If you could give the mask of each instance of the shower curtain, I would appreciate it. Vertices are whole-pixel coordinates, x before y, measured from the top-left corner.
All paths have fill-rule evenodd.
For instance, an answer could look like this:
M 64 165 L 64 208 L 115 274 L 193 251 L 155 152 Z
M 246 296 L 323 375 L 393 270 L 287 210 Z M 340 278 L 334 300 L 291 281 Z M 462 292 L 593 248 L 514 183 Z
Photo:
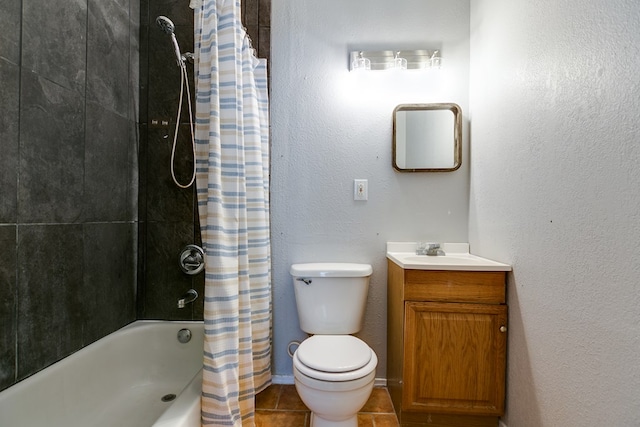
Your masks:
M 266 60 L 257 58 L 240 19 L 240 0 L 203 0 L 195 9 L 196 83 L 196 129 L 197 196 L 202 239 L 206 254 L 204 315 L 205 337 L 202 403 L 202 426 L 254 426 L 254 396 L 271 383 L 271 288 L 269 210 L 269 138 Z

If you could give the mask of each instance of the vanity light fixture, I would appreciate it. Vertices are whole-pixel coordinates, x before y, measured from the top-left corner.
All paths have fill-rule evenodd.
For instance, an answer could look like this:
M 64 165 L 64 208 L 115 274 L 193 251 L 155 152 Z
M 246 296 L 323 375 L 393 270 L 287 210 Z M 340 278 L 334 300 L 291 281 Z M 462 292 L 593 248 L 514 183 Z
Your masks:
M 422 50 L 398 50 L 394 51 L 390 50 L 380 51 L 352 51 L 350 54 L 350 71 L 365 70 L 391 70 L 395 69 L 410 70 L 420 70 L 437 69 L 441 68 L 442 60 L 441 54 L 439 50 L 420 49 Z

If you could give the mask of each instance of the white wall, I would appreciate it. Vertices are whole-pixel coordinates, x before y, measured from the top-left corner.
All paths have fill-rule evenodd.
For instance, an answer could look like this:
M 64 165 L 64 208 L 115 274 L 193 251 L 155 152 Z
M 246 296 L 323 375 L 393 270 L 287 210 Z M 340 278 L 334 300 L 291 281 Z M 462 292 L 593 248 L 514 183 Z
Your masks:
M 291 361 L 286 352 L 287 342 L 306 337 L 299 329 L 291 281 L 288 271 L 290 264 L 298 262 L 341 261 L 371 263 L 374 268 L 364 328 L 360 336 L 372 346 L 379 357 L 378 377 L 386 376 L 386 242 L 431 239 L 437 241 L 467 241 L 469 176 L 468 159 L 463 159 L 463 167 L 456 172 L 436 174 L 399 174 L 391 166 L 392 110 L 400 103 L 436 102 L 457 102 L 466 113 L 468 106 L 469 18 L 469 0 L 404 0 L 400 2 L 384 0 L 273 0 L 271 34 L 272 210 L 274 308 L 274 374 L 284 376 L 291 375 Z M 349 50 L 413 48 L 441 47 L 445 70 L 438 75 L 378 73 L 364 75 L 348 72 Z M 353 181 L 356 177 L 369 180 L 369 201 L 353 202 Z
M 471 188 L 469 230 L 471 247 L 476 253 L 513 263 L 514 271 L 509 280 L 508 299 L 510 312 L 507 415 L 504 422 L 511 427 L 640 426 L 640 185 L 640 3 L 635 0 L 553 0 L 525 1 L 475 0 L 471 2 Z

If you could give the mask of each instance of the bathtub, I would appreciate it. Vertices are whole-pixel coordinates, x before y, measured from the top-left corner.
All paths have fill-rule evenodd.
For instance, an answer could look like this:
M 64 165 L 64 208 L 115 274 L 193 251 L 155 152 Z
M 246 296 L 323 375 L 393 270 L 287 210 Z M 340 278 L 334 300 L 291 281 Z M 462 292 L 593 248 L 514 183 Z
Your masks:
M 1 392 L 0 397 L 0 426 L 15 427 L 47 426 L 52 427 L 200 427 L 200 399 L 202 383 L 203 339 L 203 322 L 137 321 L 105 337 Z M 184 328 L 191 330 L 193 338 L 184 345 L 177 340 L 178 331 Z

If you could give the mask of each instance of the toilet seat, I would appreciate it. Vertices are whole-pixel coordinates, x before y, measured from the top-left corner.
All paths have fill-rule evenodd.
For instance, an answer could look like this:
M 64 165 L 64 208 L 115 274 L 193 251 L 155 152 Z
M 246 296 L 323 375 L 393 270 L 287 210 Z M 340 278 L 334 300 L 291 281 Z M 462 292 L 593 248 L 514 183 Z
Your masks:
M 371 357 L 371 350 L 366 343 L 356 337 L 348 335 L 315 335 L 303 341 L 297 350 L 300 362 L 311 369 L 335 373 L 353 371 L 362 367 L 370 361 Z
M 372 349 L 363 341 L 351 335 L 315 335 L 302 342 L 294 354 L 294 367 L 306 376 L 319 380 L 335 382 L 344 381 L 350 381 L 362 378 L 374 371 L 377 365 L 377 357 Z

